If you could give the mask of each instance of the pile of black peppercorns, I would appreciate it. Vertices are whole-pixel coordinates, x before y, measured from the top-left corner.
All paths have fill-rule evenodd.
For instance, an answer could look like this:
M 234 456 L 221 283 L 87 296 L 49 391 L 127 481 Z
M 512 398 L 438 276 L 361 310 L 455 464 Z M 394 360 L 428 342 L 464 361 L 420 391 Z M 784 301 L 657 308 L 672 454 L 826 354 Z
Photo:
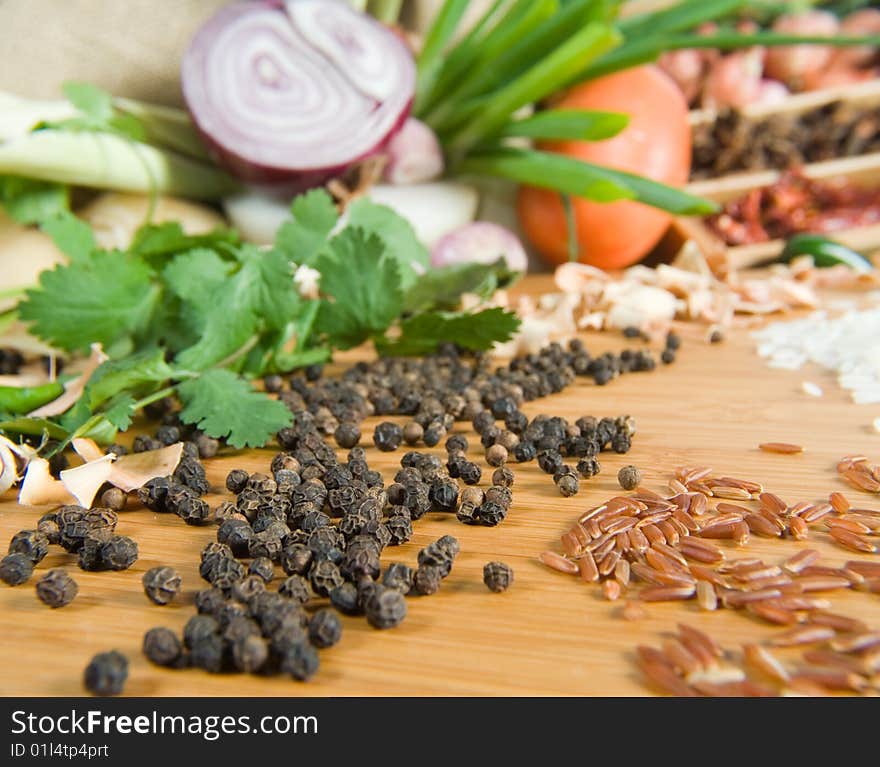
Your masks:
M 171 668 L 198 667 L 212 672 L 285 673 L 300 681 L 312 677 L 319 664 L 317 651 L 336 644 L 343 628 L 335 612 L 313 602 L 324 597 L 341 613 L 361 616 L 380 630 L 396 626 L 406 617 L 406 597 L 436 594 L 460 550 L 456 538 L 446 535 L 419 551 L 416 567 L 395 561 L 382 570 L 383 549 L 411 540 L 413 523 L 430 511 L 454 514 L 461 523 L 494 526 L 505 520 L 512 502 L 513 464 L 536 460 L 564 497 L 578 493 L 580 481 L 598 474 L 600 451 L 628 452 L 635 429 L 633 418 L 580 418 L 574 422 L 541 414 L 530 420 L 520 409 L 523 403 L 561 391 L 582 376 L 602 386 L 621 373 L 653 370 L 657 364 L 648 349 L 592 357 L 577 338 L 565 349 L 558 343 L 494 369 L 488 356 L 466 354 L 447 344 L 438 353 L 417 359 L 386 358 L 356 364 L 337 379 L 325 378 L 317 365 L 287 379 L 273 374 L 263 382 L 294 414 L 294 424 L 276 435 L 282 450 L 272 461 L 269 474 L 231 470 L 225 484 L 235 497 L 212 510 L 201 496 L 210 489 L 200 459 L 215 456 L 220 443 L 181 423 L 169 400 L 156 404 L 150 414 L 162 420 L 154 437 L 136 436 L 133 451 L 152 450 L 184 439 L 184 456 L 173 476 L 152 479 L 136 492 L 140 502 L 152 511 L 178 514 L 187 524 L 217 523 L 217 541 L 203 549 L 199 573 L 211 586 L 196 594 L 197 613 L 187 624 L 181 638 L 167 628 L 152 628 L 144 637 L 143 652 L 153 663 Z M 0 566 L 0 578 L 11 584 L 24 582 L 50 542 L 77 553 L 84 569 L 123 569 L 137 559 L 137 544 L 114 533 L 117 517 L 113 508 L 85 509 L 68 505 L 41 518 L 37 531 L 23 531 Z M 406 451 L 391 485 L 369 467 L 361 441 L 361 422 L 373 415 L 407 416 L 404 425 L 388 420 L 374 428 L 373 443 L 381 451 L 436 446 L 445 440 L 446 460 L 417 450 Z M 156 568 L 143 579 L 147 596 L 161 605 L 172 599 L 181 583 L 171 568 Z M 483 468 L 468 456 L 471 445 L 465 435 L 451 432 L 456 421 L 470 422 L 477 434 L 486 464 L 493 470 L 490 485 L 482 490 Z M 483 572 L 490 591 L 502 591 L 513 581 L 510 567 L 494 561 Z M 77 590 L 57 575 L 43 590 L 50 599 L 72 599 Z M 111 678 L 125 680 L 115 654 L 105 654 Z M 118 510 L 126 503 L 108 490 L 100 498 Z M 267 590 L 278 566 L 286 574 L 275 592 Z M 340 462 L 329 439 L 350 453 Z M 112 445 L 107 451 L 126 453 L 124 446 Z M 678 348 L 673 337 L 665 352 Z
M 563 496 L 577 493 L 580 479 L 597 474 L 600 451 L 628 452 L 636 426 L 630 416 L 598 419 L 584 416 L 572 424 L 562 418 L 540 415 L 530 420 L 519 408 L 523 401 L 564 389 L 588 355 L 577 341 L 566 352 L 556 344 L 541 353 L 490 372 L 482 356 L 467 359 L 452 349 L 418 360 L 380 359 L 373 363 L 359 363 L 337 379 L 325 379 L 314 369 L 290 379 L 291 390 L 283 392 L 283 381 L 273 375 L 264 382 L 295 414 L 294 424 L 277 435 L 283 450 L 272 459 L 269 474 L 232 469 L 225 484 L 234 497 L 214 510 L 218 541 L 203 549 L 199 574 L 212 586 L 196 594 L 197 615 L 188 623 L 182 640 L 165 628 L 152 629 L 144 639 L 144 654 L 156 664 L 178 668 L 196 666 L 212 672 L 235 671 L 289 674 L 300 681 L 312 677 L 319 664 L 317 651 L 337 642 L 342 624 L 324 607 L 309 615 L 320 598 L 345 615 L 362 615 L 375 628 L 395 627 L 406 617 L 406 597 L 436 594 L 460 550 L 456 538 L 446 535 L 421 550 L 415 567 L 396 561 L 383 569 L 381 559 L 386 547 L 410 541 L 414 522 L 430 512 L 454 514 L 461 523 L 495 527 L 505 519 L 511 506 L 514 475 L 508 461 L 536 461 L 554 480 Z M 380 452 L 445 442 L 446 459 L 413 449 L 404 453 L 392 483 L 386 486 L 380 473 L 370 468 L 361 441 L 360 421 L 373 414 L 409 415 L 412 419 L 403 427 L 391 420 L 379 423 L 372 438 Z M 448 434 L 456 420 L 470 420 L 492 472 L 490 485 L 484 489 L 477 486 L 484 476 L 480 464 L 469 458 L 470 442 L 462 433 Z M 492 562 L 485 574 L 488 589 L 502 592 L 513 579 L 510 568 Z M 172 495 L 164 481 L 151 481 L 138 495 L 159 508 Z M 277 566 L 285 573 L 276 591 L 267 590 Z M 350 451 L 341 461 L 329 441 L 331 434 L 337 445 Z M 600 369 L 614 369 L 606 357 Z

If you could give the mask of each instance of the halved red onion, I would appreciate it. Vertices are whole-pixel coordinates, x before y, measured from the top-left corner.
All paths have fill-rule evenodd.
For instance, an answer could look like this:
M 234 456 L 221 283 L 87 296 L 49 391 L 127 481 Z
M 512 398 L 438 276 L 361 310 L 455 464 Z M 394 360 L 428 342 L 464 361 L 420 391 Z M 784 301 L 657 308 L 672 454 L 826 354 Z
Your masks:
M 409 50 L 394 33 L 367 15 L 356 11 L 340 0 L 289 0 L 283 3 L 266 0 L 234 3 L 218 11 L 195 35 L 182 61 L 183 94 L 195 123 L 219 161 L 246 182 L 300 188 L 314 185 L 383 148 L 408 116 L 415 89 L 415 65 Z

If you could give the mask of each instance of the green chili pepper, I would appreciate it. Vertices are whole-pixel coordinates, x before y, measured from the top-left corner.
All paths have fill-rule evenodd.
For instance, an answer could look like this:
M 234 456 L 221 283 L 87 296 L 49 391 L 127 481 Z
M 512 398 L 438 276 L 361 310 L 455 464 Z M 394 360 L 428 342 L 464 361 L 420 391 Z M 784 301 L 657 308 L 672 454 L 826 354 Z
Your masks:
M 58 381 L 37 386 L 26 387 L 0 386 L 0 410 L 12 414 L 26 414 L 58 398 L 64 391 L 64 386 Z
M 797 256 L 806 255 L 812 256 L 816 267 L 828 267 L 843 264 L 860 273 L 869 273 L 874 269 L 873 265 L 866 257 L 854 250 L 840 243 L 820 235 L 806 234 L 799 234 L 790 238 L 778 259 L 779 262 L 788 263 Z

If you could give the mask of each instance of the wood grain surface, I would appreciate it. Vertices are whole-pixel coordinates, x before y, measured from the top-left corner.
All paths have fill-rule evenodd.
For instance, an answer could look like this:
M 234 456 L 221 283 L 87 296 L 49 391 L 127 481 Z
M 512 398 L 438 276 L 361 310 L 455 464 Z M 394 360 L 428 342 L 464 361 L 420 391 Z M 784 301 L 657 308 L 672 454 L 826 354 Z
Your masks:
M 629 462 L 641 467 L 646 488 L 663 491 L 676 465 L 709 464 L 719 472 L 757 480 L 789 501 L 825 499 L 832 490 L 842 490 L 857 506 L 880 507 L 880 498 L 849 487 L 836 476 L 834 465 L 843 454 L 862 452 L 880 461 L 880 436 L 869 428 L 878 407 L 852 405 L 828 373 L 815 369 L 790 372 L 767 369 L 755 353 L 747 331 L 733 332 L 724 344 L 707 344 L 703 328 L 681 327 L 684 342 L 677 363 L 651 373 L 625 375 L 604 388 L 581 382 L 562 393 L 524 406 L 530 416 L 543 412 L 569 417 L 631 414 L 639 427 L 629 455 L 602 454 L 602 474 L 582 484 L 581 494 L 566 500 L 534 463 L 517 467 L 513 509 L 499 528 L 465 527 L 449 515 L 430 514 L 417 523 L 411 543 L 386 550 L 383 560 L 414 564 L 418 549 L 445 533 L 459 538 L 462 551 L 438 595 L 408 599 L 409 615 L 398 629 L 381 631 L 370 628 L 363 619 L 344 617 L 343 639 L 336 647 L 321 652 L 321 668 L 312 681 L 302 684 L 283 677 L 209 674 L 199 670 L 173 671 L 152 666 L 141 654 L 143 632 L 160 624 L 179 631 L 193 612 L 193 594 L 205 585 L 197 573 L 198 551 L 215 536 L 215 527 L 191 528 L 172 515 L 160 515 L 135 507 L 121 515 L 118 531 L 139 541 L 140 559 L 126 572 L 92 573 L 79 571 L 72 556 L 54 547 L 26 585 L 0 588 L 0 693 L 4 695 L 82 695 L 82 671 L 94 653 L 116 647 L 131 659 L 126 694 L 141 696 L 208 695 L 264 696 L 485 695 L 516 696 L 639 696 L 655 694 L 635 669 L 633 649 L 638 644 L 656 645 L 682 620 L 706 630 L 732 652 L 745 642 L 761 642 L 779 631 L 739 611 L 701 612 L 694 603 L 648 603 L 644 620 L 626 621 L 620 615 L 622 602 L 608 603 L 597 587 L 547 569 L 536 560 L 541 550 L 552 548 L 580 511 L 618 493 L 617 470 Z M 37 600 L 33 583 L 50 567 L 67 567 L 80 585 L 79 595 L 71 605 L 52 611 Z M 158 565 L 173 565 L 183 575 L 184 587 L 175 604 L 159 608 L 146 599 L 140 583 L 144 571 Z M 229 469 L 266 470 L 275 450 L 263 449 L 222 456 L 207 462 L 209 479 L 219 490 Z M 880 596 L 853 591 L 830 594 L 834 610 L 857 616 L 880 628 Z M 19 529 L 33 528 L 43 510 L 17 506 L 11 493 L 0 504 L 0 539 L 5 542 Z M 491 594 L 482 583 L 481 568 L 489 560 L 502 560 L 513 566 L 516 581 L 507 593 Z M 729 555 L 758 554 L 775 563 L 805 544 L 752 537 L 751 543 Z M 830 565 L 861 557 L 830 545 L 828 535 L 813 530 L 808 541 Z M 368 460 L 390 481 L 402 453 L 382 454 L 369 447 Z M 584 335 L 590 350 L 620 349 L 632 344 L 616 334 Z M 775 455 L 758 451 L 757 444 L 768 441 L 797 442 L 807 448 L 802 455 Z M 821 400 L 805 395 L 799 385 L 808 378 L 826 390 Z M 208 497 L 213 506 L 226 496 L 219 492 Z M 779 651 L 780 657 L 796 659 L 796 651 Z

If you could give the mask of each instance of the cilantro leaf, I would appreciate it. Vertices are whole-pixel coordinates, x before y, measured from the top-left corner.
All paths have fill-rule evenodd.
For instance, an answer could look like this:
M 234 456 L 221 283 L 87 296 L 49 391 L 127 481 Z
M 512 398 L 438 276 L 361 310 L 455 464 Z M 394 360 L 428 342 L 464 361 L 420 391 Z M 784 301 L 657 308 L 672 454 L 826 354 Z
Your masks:
M 393 341 L 382 339 L 377 340 L 377 349 L 384 354 L 402 356 L 412 356 L 430 353 L 442 343 L 451 342 L 470 350 L 489 350 L 494 343 L 508 341 L 519 326 L 517 315 L 497 307 L 477 312 L 452 314 L 439 312 L 428 312 L 416 315 L 402 322 L 400 337 Z
M 131 247 L 131 252 L 148 258 L 174 254 L 197 248 L 226 249 L 231 251 L 240 241 L 238 234 L 233 230 L 220 227 L 207 233 L 194 235 L 186 234 L 178 221 L 142 225 L 135 234 Z
M 331 299 L 322 301 L 315 324 L 315 330 L 326 335 L 330 344 L 345 349 L 358 345 L 373 335 L 383 333 L 400 314 L 404 302 L 400 286 L 400 272 L 397 262 L 387 255 L 385 247 L 380 239 L 357 228 L 348 227 L 330 241 L 327 253 L 323 253 L 318 259 L 317 268 L 321 273 L 320 290 Z
M 97 247 L 93 231 L 89 225 L 67 210 L 62 210 L 54 216 L 44 220 L 41 225 L 42 231 L 48 234 L 58 248 L 73 262 L 85 261 Z
M 73 81 L 63 83 L 62 93 L 75 107 L 87 117 L 96 122 L 105 122 L 113 116 L 112 98 L 110 94 L 94 85 L 89 83 Z
M 162 272 L 162 278 L 169 291 L 184 301 L 200 307 L 206 306 L 210 300 L 211 292 L 225 281 L 234 268 L 234 264 L 224 260 L 213 250 L 201 247 L 186 251 L 175 257 L 165 267 Z
M 59 184 L 15 176 L 0 176 L 0 203 L 12 219 L 21 224 L 39 224 L 69 209 L 69 191 L 67 187 Z
M 178 365 L 189 370 L 203 370 L 226 359 L 239 350 L 255 335 L 259 323 L 244 286 L 238 281 L 232 280 L 217 287 L 211 294 L 211 302 L 209 307 L 201 317 L 203 324 L 203 332 L 195 344 L 181 351 L 176 358 Z
M 404 302 L 404 310 L 408 312 L 419 312 L 433 310 L 454 310 L 459 304 L 463 293 L 473 293 L 484 299 L 488 298 L 498 289 L 510 285 L 519 277 L 519 273 L 510 271 L 503 258 L 492 264 L 465 263 L 433 268 L 425 274 L 407 291 Z
M 68 265 L 61 265 L 41 273 L 38 287 L 27 291 L 26 298 L 19 305 L 19 314 L 22 320 L 33 323 L 31 329 L 36 335 L 54 346 L 71 352 L 87 350 L 91 343 L 98 342 L 108 347 L 118 340 L 144 333 L 148 326 L 160 296 L 160 288 L 152 282 L 153 273 L 140 259 L 121 253 L 97 251 L 87 258 Z
M 417 238 L 411 224 L 389 207 L 375 203 L 363 197 L 354 201 L 348 208 L 349 226 L 359 227 L 368 233 L 375 234 L 385 243 L 388 254 L 399 262 L 401 287 L 405 290 L 424 274 L 430 264 L 430 257 L 428 251 Z
M 298 264 L 310 264 L 325 245 L 328 237 L 338 221 L 338 213 L 330 195 L 322 189 L 315 189 L 295 197 L 291 207 L 292 219 L 284 222 L 276 235 L 275 248 L 288 260 Z
M 259 447 L 265 444 L 281 429 L 292 424 L 292 414 L 284 404 L 263 393 L 254 390 L 248 382 L 228 370 L 212 370 L 204 373 L 198 378 L 181 383 L 177 389 L 184 406 L 180 414 L 181 421 L 196 425 L 211 437 L 225 438 L 232 447 Z
M 126 430 L 131 425 L 136 405 L 134 398 L 128 394 L 121 394 L 112 402 L 111 406 L 102 413 L 103 417 L 115 428 L 122 431 Z
M 264 252 L 252 246 L 243 246 L 238 253 L 243 262 L 238 272 L 228 277 L 208 293 L 201 313 L 202 331 L 198 342 L 180 353 L 177 360 L 181 366 L 194 370 L 202 370 L 223 360 L 238 351 L 257 334 L 268 329 L 275 330 L 284 328 L 297 314 L 301 300 L 295 289 L 289 264 L 282 254 L 275 251 Z
M 118 360 L 110 360 L 103 363 L 94 371 L 87 385 L 86 397 L 89 407 L 93 410 L 121 392 L 139 391 L 152 384 L 159 384 L 171 378 L 174 372 L 164 359 L 164 353 L 160 348 L 140 352 Z
M 291 321 L 298 312 L 301 300 L 293 281 L 293 271 L 290 263 L 282 253 L 276 250 L 263 251 L 252 245 L 244 245 L 239 252 L 239 257 L 245 262 L 241 274 L 249 279 L 252 292 L 252 300 L 255 310 L 263 319 L 268 328 L 281 329 Z

